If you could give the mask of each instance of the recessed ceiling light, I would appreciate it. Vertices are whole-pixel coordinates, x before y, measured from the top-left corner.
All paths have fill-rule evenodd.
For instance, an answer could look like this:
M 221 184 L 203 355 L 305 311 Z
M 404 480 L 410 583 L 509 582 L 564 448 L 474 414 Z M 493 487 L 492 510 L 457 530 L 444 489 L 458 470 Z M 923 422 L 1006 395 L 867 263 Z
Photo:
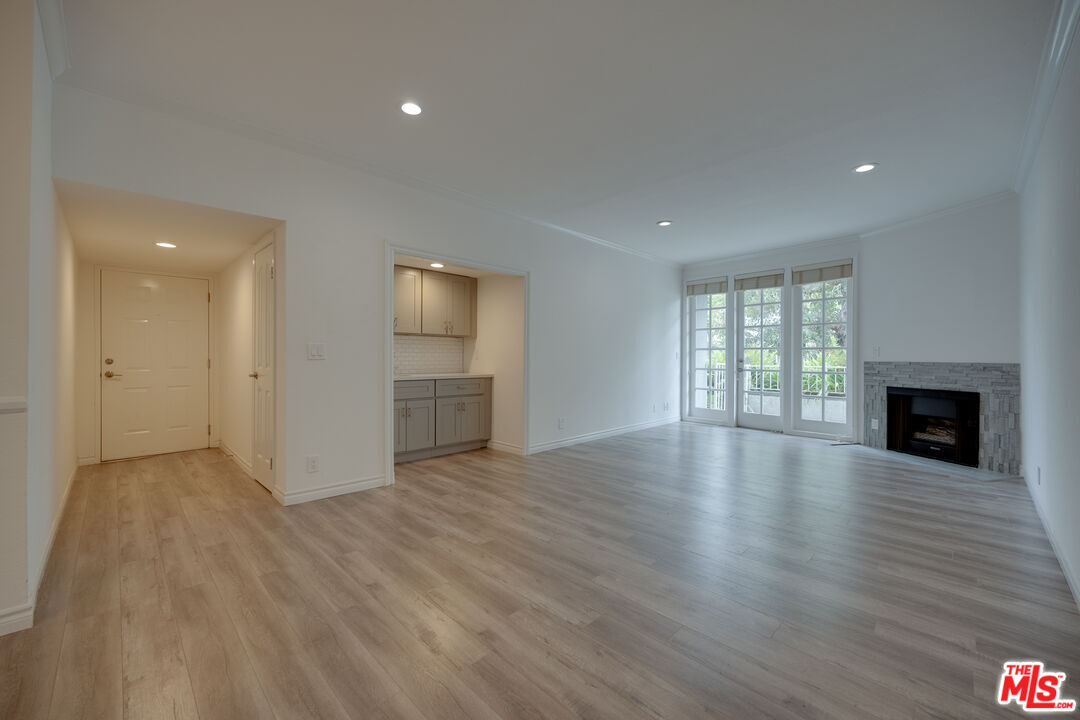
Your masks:
M 405 113 L 412 116 L 418 115 L 422 112 L 422 108 L 417 104 L 413 102 L 407 102 L 401 105 L 401 110 Z
M 444 264 L 436 262 L 430 263 L 430 267 L 435 268 L 443 268 Z
M 661 220 L 656 223 L 659 227 L 668 227 L 672 225 L 672 221 L 668 220 Z
M 857 166 L 853 168 L 853 172 L 859 174 L 867 173 L 873 171 L 878 167 L 878 163 L 865 163 Z
M 174 244 L 167 242 L 158 242 L 154 244 L 158 246 L 158 247 L 167 248 L 174 248 L 178 247 Z

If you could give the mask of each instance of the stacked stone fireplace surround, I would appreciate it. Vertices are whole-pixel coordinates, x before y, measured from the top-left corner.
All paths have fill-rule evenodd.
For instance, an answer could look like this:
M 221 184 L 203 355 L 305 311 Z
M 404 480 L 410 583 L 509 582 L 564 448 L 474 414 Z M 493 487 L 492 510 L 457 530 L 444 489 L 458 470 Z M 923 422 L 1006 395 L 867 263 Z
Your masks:
M 864 436 L 866 446 L 885 449 L 887 445 L 887 387 L 897 387 L 976 392 L 980 395 L 979 446 L 979 468 L 1014 475 L 1020 474 L 1020 415 L 1021 409 L 1019 364 L 999 364 L 866 361 L 863 368 L 864 390 Z M 879 420 L 878 429 L 870 429 L 874 418 Z

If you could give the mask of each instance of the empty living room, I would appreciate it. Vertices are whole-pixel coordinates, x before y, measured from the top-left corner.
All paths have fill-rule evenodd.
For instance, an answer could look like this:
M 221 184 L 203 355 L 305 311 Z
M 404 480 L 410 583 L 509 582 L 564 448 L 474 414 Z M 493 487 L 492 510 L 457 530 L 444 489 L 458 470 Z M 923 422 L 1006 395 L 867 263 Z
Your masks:
M 0 719 L 701 720 L 962 720 L 1076 714 L 1080 688 L 1080 458 L 1080 184 L 1080 0 L 585 0 L 578 2 L 383 0 L 3 0 L 0 16 Z

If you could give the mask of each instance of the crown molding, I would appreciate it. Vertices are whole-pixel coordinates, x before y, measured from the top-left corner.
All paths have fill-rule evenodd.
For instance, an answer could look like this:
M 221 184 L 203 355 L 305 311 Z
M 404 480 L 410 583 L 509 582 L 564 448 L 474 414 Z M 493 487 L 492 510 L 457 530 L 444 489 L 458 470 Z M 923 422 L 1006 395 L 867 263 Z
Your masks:
M 950 206 L 861 233 L 859 237 L 864 239 L 903 228 L 924 223 L 1012 198 L 1018 195 L 1011 188 L 977 198 Z
M 766 264 L 772 261 L 772 257 L 807 251 L 828 250 L 834 248 L 853 248 L 861 237 L 857 234 L 847 234 L 830 238 L 811 240 L 788 245 L 784 245 L 732 255 L 716 257 L 692 261 L 682 265 L 684 280 L 688 282 L 696 282 L 711 277 L 707 274 L 718 266 L 730 265 L 752 260 L 762 259 Z M 706 272 L 701 277 L 691 276 L 693 272 Z
M 1014 176 L 1013 189 L 1018 193 L 1022 193 L 1044 132 L 1069 52 L 1080 18 L 1080 0 L 1057 0 L 1052 21 L 1045 43 L 1036 82 L 1036 86 Z
M 236 121 L 219 115 L 197 111 L 183 105 L 145 97 L 134 99 L 122 99 L 61 80 L 64 85 L 84 94 L 147 111 L 236 135 L 310 158 L 314 158 L 329 165 L 360 173 L 416 191 L 426 193 L 481 210 L 513 219 L 522 223 L 545 229 L 672 268 L 680 267 L 679 263 L 628 246 L 503 208 L 487 200 L 446 185 L 427 180 L 342 154 L 318 143 L 299 139 L 247 122 Z
M 66 26 L 63 7 L 63 0 L 36 0 L 37 14 L 41 24 L 51 77 L 55 79 L 70 67 Z

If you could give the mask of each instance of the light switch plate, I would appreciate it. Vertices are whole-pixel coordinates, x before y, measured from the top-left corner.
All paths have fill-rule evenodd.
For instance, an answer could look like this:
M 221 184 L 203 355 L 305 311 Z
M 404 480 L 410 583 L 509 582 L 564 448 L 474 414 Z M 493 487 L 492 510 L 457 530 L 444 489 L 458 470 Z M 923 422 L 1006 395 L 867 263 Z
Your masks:
M 878 430 L 879 428 L 879 419 L 877 418 L 872 418 L 871 421 L 871 429 L 874 430 Z
M 308 343 L 307 348 L 307 360 L 325 360 L 325 343 L 319 342 L 315 343 Z

